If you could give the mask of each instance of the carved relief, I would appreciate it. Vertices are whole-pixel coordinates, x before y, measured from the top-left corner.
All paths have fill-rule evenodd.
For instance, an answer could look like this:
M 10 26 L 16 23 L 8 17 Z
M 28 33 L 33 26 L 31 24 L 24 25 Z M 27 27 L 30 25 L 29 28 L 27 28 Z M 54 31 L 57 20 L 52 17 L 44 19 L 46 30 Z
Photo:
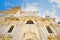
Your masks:
M 8 35 L 0 34 L 0 40 L 12 40 L 12 36 L 10 35 Z

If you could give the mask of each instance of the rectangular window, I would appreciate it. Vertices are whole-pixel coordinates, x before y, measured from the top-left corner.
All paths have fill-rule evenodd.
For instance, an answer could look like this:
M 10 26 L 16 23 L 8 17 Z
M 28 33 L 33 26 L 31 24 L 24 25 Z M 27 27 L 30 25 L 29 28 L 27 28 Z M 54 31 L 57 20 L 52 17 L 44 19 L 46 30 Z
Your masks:
M 48 32 L 51 33 L 53 33 L 50 27 L 46 27 Z
M 12 25 L 8 32 L 9 33 L 11 33 L 14 27 L 13 25 Z

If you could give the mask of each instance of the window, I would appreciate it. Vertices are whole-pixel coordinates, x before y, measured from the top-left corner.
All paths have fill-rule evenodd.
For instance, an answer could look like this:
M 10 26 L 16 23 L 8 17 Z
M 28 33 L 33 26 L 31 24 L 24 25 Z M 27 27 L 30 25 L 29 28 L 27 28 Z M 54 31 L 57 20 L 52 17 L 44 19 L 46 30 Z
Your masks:
M 34 24 L 33 21 L 29 20 L 29 22 L 28 20 L 26 24 Z
M 13 25 L 12 25 L 8 32 L 11 33 L 14 27 Z
M 52 33 L 52 29 L 51 31 L 50 27 L 46 27 L 48 32 L 51 33 Z
M 25 40 L 34 40 L 30 38 L 28 39 Z
M 60 22 L 57 23 L 60 24 Z

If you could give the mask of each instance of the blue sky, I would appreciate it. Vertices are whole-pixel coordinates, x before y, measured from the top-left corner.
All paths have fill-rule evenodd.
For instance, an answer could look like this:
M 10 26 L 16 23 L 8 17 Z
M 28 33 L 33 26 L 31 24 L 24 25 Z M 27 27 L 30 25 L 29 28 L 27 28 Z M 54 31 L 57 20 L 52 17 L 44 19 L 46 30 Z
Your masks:
M 33 3 L 37 4 L 37 8 L 38 7 L 40 12 L 42 16 L 46 14 L 47 12 L 51 17 L 51 15 L 56 17 L 60 17 L 60 1 L 58 0 L 0 0 L 0 11 L 7 10 L 8 10 L 12 7 L 21 6 L 25 8 L 26 8 L 27 4 L 32 4 Z

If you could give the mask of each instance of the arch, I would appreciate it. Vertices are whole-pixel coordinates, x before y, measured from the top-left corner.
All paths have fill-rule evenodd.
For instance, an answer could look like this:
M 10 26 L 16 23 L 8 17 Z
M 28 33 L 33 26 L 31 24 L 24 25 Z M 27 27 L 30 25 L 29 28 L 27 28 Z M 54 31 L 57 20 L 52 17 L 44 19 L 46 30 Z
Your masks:
M 30 38 L 28 39 L 25 40 L 34 40 Z
M 26 24 L 34 24 L 32 20 L 28 20 Z

